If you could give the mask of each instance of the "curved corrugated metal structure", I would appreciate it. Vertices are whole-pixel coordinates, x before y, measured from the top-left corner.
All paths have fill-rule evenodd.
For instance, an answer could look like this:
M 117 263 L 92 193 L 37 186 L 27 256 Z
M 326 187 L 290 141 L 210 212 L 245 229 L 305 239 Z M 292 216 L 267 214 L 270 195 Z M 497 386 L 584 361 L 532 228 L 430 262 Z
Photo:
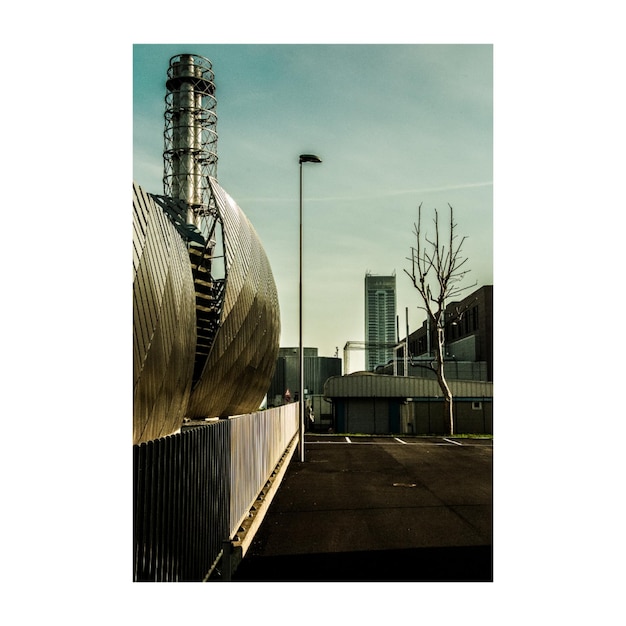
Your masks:
M 222 221 L 226 261 L 226 275 L 224 299 L 219 329 L 203 371 L 192 391 L 187 415 L 192 418 L 236 415 L 257 410 L 269 386 L 278 355 L 280 331 L 280 317 L 277 291 L 269 262 L 256 231 L 241 209 L 214 178 L 210 178 L 211 191 Z
M 133 289 L 134 311 L 134 444 L 176 432 L 185 418 L 225 417 L 257 411 L 269 387 L 279 351 L 280 319 L 277 291 L 269 262 L 255 229 L 240 208 L 217 182 L 215 91 L 211 61 L 198 55 L 182 53 L 171 58 L 168 72 L 165 120 L 164 183 L 165 195 L 146 194 L 134 183 L 134 266 Z
M 225 275 L 213 305 L 216 321 L 209 350 L 199 339 L 198 329 L 203 327 L 202 316 L 206 315 L 207 291 L 196 275 L 198 249 L 187 237 L 185 228 L 172 221 L 176 201 L 162 196 L 151 196 L 134 184 L 133 255 L 134 359 L 133 439 L 135 444 L 171 434 L 180 428 L 184 418 L 224 417 L 252 412 L 258 409 L 269 387 L 279 351 L 280 317 L 277 291 L 268 258 L 252 225 L 238 205 L 219 185 L 215 179 L 210 178 L 210 185 L 224 239 Z
M 186 245 L 174 226 L 150 196 L 133 183 L 133 374 L 134 378 L 133 397 L 133 442 L 136 444 L 170 434 L 179 428 L 186 413 L 192 381 L 192 375 L 196 345 L 195 298 L 194 284 Z

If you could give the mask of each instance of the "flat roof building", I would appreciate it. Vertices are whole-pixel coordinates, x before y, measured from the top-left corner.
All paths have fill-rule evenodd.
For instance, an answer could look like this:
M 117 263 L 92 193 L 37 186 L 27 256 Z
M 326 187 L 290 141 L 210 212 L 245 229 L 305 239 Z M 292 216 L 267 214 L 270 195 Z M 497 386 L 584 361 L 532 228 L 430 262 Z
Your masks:
M 437 381 L 424 378 L 382 375 L 364 372 L 344 376 L 330 377 L 324 385 L 324 396 L 332 402 L 333 415 L 332 428 L 336 433 L 393 434 L 441 434 L 446 432 L 444 399 Z M 455 432 L 470 434 L 493 434 L 493 383 L 481 381 L 466 381 L 452 380 L 448 382 L 454 397 Z

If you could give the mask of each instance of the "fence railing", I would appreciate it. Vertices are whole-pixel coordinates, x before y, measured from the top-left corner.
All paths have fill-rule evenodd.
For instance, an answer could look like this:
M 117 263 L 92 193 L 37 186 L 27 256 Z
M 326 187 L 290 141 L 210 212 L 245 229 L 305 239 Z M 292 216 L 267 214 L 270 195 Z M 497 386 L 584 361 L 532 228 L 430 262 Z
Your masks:
M 230 538 L 236 533 L 242 521 L 247 515 L 251 507 L 294 436 L 298 431 L 298 403 L 293 403 L 252 414 L 230 418 L 231 434 L 230 497 Z
M 134 535 L 133 580 L 138 581 L 204 581 L 220 556 L 224 540 L 232 538 L 298 430 L 298 404 L 294 403 L 265 411 L 218 421 L 133 447 L 134 495 Z

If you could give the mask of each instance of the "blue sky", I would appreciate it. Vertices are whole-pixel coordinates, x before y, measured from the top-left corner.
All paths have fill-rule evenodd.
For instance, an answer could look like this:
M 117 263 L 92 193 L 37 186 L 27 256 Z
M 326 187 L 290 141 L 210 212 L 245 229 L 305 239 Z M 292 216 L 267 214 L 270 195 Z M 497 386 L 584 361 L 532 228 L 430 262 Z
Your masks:
M 186 51 L 207 57 L 212 63 L 216 81 L 218 149 L 218 180 L 250 218 L 270 259 L 279 292 L 283 346 L 298 344 L 298 263 L 299 153 L 317 153 L 324 163 L 304 166 L 303 337 L 305 345 L 319 348 L 321 355 L 332 356 L 337 348 L 342 357 L 345 342 L 364 340 L 364 274 L 396 274 L 401 329 L 405 327 L 405 310 L 408 306 L 410 331 L 425 320 L 415 290 L 403 270 L 409 267 L 406 258 L 413 242 L 412 227 L 421 201 L 430 221 L 434 207 L 447 212 L 447 202 L 454 206 L 459 235 L 469 237 L 463 247 L 472 271 L 466 283 L 492 284 L 493 192 L 493 62 L 491 45 L 183 45 L 135 45 L 133 62 L 134 180 L 148 191 L 162 194 L 164 82 L 170 56 Z

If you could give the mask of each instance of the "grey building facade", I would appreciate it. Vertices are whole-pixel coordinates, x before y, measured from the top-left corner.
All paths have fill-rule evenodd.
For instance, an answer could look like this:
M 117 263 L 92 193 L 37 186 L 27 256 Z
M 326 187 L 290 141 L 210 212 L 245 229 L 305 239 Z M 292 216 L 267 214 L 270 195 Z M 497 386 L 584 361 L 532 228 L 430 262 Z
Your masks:
M 325 396 L 333 403 L 333 430 L 338 433 L 367 434 L 442 434 L 446 432 L 445 422 L 444 401 L 437 381 L 421 378 L 362 373 L 330 378 L 325 385 Z M 493 383 L 478 381 L 449 381 L 454 398 L 455 432 L 470 434 L 493 434 Z
M 397 339 L 396 314 L 396 275 L 383 276 L 366 273 L 365 278 L 365 366 L 368 371 L 374 371 L 376 367 L 388 363 L 394 356 L 393 346 Z
M 305 401 L 312 409 L 315 416 L 314 429 L 327 428 L 331 425 L 332 409 L 330 402 L 324 399 L 324 385 L 327 379 L 341 375 L 342 367 L 342 359 L 335 357 L 324 357 L 318 356 L 318 349 L 304 347 L 304 383 Z M 299 386 L 299 347 L 280 348 L 273 377 L 267 395 L 267 407 L 277 406 L 298 400 Z

